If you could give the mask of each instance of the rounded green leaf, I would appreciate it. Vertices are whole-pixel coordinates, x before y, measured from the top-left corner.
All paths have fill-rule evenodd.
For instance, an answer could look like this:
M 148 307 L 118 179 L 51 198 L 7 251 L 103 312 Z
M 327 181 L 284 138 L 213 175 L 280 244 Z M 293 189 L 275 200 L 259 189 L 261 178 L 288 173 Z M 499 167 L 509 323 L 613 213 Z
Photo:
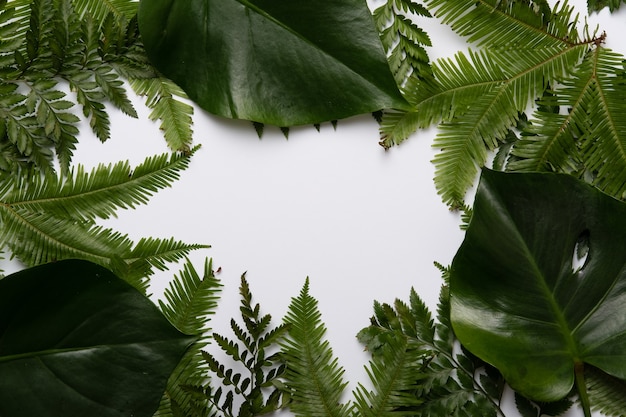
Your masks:
M 101 266 L 85 261 L 67 260 L 31 268 L 6 277 L 0 281 L 0 415 L 15 417 L 48 416 L 151 417 L 157 409 L 169 376 L 194 338 L 184 335 L 170 325 L 153 303 L 132 287 Z
M 188 96 L 209 112 L 230 118 L 244 119 L 281 126 L 290 126 L 328 121 L 387 108 L 405 109 L 408 105 L 399 92 L 390 70 L 370 12 L 364 0 L 292 0 L 288 1 L 274 0 L 142 0 L 139 7 L 138 17 L 140 30 L 147 53 L 156 68 L 183 88 Z
M 510 174 L 484 170 L 475 199 L 473 215 L 464 241 L 454 258 L 450 280 L 451 320 L 459 341 L 473 353 L 498 368 L 513 388 L 530 398 L 541 401 L 551 401 L 565 397 L 573 388 L 575 366 L 588 363 L 622 380 L 626 377 L 626 205 L 565 174 Z

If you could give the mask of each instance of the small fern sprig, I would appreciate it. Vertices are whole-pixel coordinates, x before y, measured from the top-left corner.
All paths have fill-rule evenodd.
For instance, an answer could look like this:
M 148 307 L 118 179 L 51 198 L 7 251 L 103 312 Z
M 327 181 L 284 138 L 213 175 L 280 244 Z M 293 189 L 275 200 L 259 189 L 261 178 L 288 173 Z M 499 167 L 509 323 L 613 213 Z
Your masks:
M 344 370 L 339 366 L 337 358 L 333 354 L 328 341 L 323 339 L 326 329 L 322 322 L 317 300 L 309 294 L 309 280 L 308 277 L 298 297 L 293 298 L 283 322 L 289 326 L 288 336 L 281 343 L 282 354 L 287 366 L 284 379 L 290 394 L 291 400 L 288 407 L 296 416 L 305 417 L 346 417 L 351 415 L 351 404 L 341 404 L 341 397 L 347 385 L 343 378 Z
M 215 388 L 210 384 L 202 386 L 187 386 L 187 391 L 197 399 L 194 415 L 198 416 L 251 417 L 272 412 L 283 407 L 288 399 L 284 394 L 284 390 L 280 379 L 286 370 L 278 349 L 279 343 L 286 334 L 288 327 L 285 323 L 271 329 L 271 318 L 269 314 L 261 315 L 260 304 L 252 304 L 252 294 L 244 274 L 241 278 L 240 292 L 241 298 L 240 309 L 243 325 L 232 319 L 230 325 L 236 339 L 231 339 L 216 333 L 212 333 L 212 338 L 222 351 L 237 367 L 241 366 L 247 372 L 241 373 L 226 365 L 212 354 L 206 351 L 201 352 L 211 377 L 220 381 L 222 386 Z M 198 401 L 208 402 L 208 406 L 198 405 Z
M 200 408 L 207 408 L 208 400 L 203 401 L 191 395 L 185 387 L 202 385 L 208 377 L 208 369 L 203 359 L 202 350 L 208 344 L 209 321 L 217 307 L 222 286 L 213 269 L 212 260 L 205 261 L 203 273 L 201 277 L 188 259 L 179 274 L 175 275 L 164 294 L 165 300 L 159 300 L 159 306 L 164 315 L 177 329 L 186 334 L 200 336 L 199 341 L 193 344 L 183 357 L 178 365 L 169 378 L 165 392 L 159 407 L 154 417 L 161 417 L 190 416 Z

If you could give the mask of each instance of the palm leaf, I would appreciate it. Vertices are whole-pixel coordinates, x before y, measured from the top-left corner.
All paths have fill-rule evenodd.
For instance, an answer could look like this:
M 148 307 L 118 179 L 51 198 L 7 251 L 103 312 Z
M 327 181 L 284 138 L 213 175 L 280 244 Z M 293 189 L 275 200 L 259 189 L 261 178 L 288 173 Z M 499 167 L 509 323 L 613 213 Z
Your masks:
M 349 415 L 349 406 L 340 402 L 341 396 L 347 384 L 343 379 L 343 371 L 333 354 L 328 342 L 322 339 L 326 330 L 321 320 L 321 315 L 317 306 L 317 300 L 309 294 L 309 280 L 307 279 L 298 297 L 293 298 L 286 315 L 284 321 L 290 326 L 288 336 L 281 344 L 283 353 L 287 366 L 285 381 L 291 391 L 291 398 L 290 409 L 296 416 L 311 417 L 327 417 L 334 416 L 343 417 Z

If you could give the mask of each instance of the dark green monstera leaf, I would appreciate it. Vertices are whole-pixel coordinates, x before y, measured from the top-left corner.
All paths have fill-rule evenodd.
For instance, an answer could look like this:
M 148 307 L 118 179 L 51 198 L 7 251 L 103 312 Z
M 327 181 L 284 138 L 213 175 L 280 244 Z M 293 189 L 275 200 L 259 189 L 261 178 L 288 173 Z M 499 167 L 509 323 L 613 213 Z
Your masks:
M 464 241 L 454 259 L 450 281 L 451 317 L 453 327 L 461 343 L 479 357 L 497 367 L 512 387 L 528 397 L 540 401 L 558 400 L 569 394 L 575 381 L 575 374 L 588 364 L 620 379 L 626 378 L 626 205 L 565 174 L 510 174 L 484 170 L 475 199 L 473 216 Z
M 139 8 L 138 21 L 145 48 L 155 67 L 183 88 L 192 99 L 209 112 L 230 118 L 244 119 L 281 126 L 290 126 L 328 121 L 387 108 L 407 108 L 407 104 L 400 94 L 390 70 L 370 12 L 364 0 L 184 0 L 141 0 Z
M 157 409 L 169 376 L 194 338 L 182 334 L 170 325 L 153 303 L 135 289 L 104 268 L 86 261 L 66 260 L 24 270 L 0 280 L 0 416 L 21 417 L 45 416 L 50 417 L 96 416 L 101 417 L 151 417 Z

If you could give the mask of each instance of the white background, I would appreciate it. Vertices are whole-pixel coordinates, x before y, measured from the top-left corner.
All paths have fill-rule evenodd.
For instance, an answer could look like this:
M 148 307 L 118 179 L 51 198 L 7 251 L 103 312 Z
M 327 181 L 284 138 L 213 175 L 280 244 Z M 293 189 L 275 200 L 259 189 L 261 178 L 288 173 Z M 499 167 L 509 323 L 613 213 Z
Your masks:
M 191 254 L 197 268 L 201 272 L 205 257 L 212 257 L 224 285 L 221 304 L 212 322 L 214 330 L 229 336 L 229 319 L 238 316 L 240 275 L 245 272 L 256 300 L 279 324 L 292 297 L 297 296 L 307 276 L 328 329 L 327 336 L 350 382 L 350 389 L 367 380 L 363 368 L 368 358 L 354 336 L 361 328 L 368 325 L 373 301 L 392 302 L 396 298 L 407 299 L 412 286 L 434 311 L 441 281 L 439 272 L 433 265 L 433 261 L 449 265 L 463 238 L 458 215 L 449 212 L 434 189 L 431 145 L 437 130 L 419 131 L 402 145 L 386 151 L 378 145 L 379 136 L 376 122 L 368 115 L 340 121 L 336 130 L 329 124 L 322 125 L 319 133 L 312 127 L 292 128 L 287 141 L 277 128 L 267 127 L 261 140 L 248 122 L 226 120 L 195 110 L 195 143 L 203 145 L 172 189 L 162 190 L 147 206 L 119 213 L 119 218 L 103 224 L 130 235 L 135 240 L 145 236 L 168 238 L 173 236 L 188 243 L 204 243 L 212 245 L 211 249 Z M 168 151 L 156 124 L 148 121 L 148 110 L 137 100 L 138 121 L 113 112 L 112 138 L 104 144 L 85 134 L 76 153 L 75 162 L 89 166 L 129 159 L 134 166 L 151 155 Z M 429 50 L 431 59 L 449 56 L 468 47 L 463 41 L 435 19 L 417 21 L 433 39 L 434 47 Z M 589 20 L 592 28 L 598 21 L 607 33 L 607 45 L 624 54 L 625 11 L 610 15 L 605 11 Z M 177 267 L 173 265 L 172 270 L 153 279 L 153 293 L 158 296 Z M 586 15 L 585 3 L 577 0 L 575 4 L 583 20 Z

